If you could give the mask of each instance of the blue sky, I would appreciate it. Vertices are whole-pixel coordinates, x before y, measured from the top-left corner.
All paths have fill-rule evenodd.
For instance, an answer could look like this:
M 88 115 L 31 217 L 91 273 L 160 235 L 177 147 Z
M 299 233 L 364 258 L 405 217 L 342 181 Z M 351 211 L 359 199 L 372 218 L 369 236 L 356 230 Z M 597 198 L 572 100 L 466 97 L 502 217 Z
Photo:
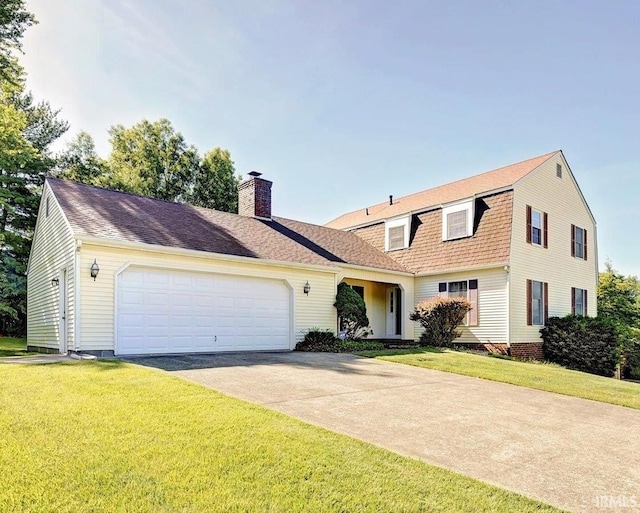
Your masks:
M 640 275 L 638 224 L 640 184 L 640 4 L 631 0 L 603 2 L 583 1 L 345 1 L 67 0 L 28 0 L 27 6 L 41 22 L 26 33 L 23 61 L 28 73 L 28 85 L 38 97 L 49 100 L 71 124 L 70 136 L 83 129 L 94 136 L 100 154 L 108 155 L 108 128 L 114 124 L 131 125 L 143 119 L 165 118 L 203 153 L 216 145 L 229 149 L 240 174 L 259 169 L 273 183 L 273 211 L 277 215 L 323 224 L 341 213 L 421 190 L 562 148 L 597 220 L 601 266 L 608 257 L 621 273 Z

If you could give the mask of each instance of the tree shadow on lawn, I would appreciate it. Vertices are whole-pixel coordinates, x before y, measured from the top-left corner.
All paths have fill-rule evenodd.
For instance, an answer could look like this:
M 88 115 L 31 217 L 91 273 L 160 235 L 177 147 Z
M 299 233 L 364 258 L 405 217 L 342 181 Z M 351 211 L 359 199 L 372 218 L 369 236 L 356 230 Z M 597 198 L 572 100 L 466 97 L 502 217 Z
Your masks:
M 342 373 L 393 377 L 394 373 L 386 372 L 380 367 L 373 367 L 369 358 L 346 353 L 294 352 L 257 352 L 201 354 L 131 357 L 123 358 L 124 361 L 138 365 L 156 368 L 167 371 L 180 371 L 212 368 L 241 367 L 259 365 L 285 365 L 300 368 L 319 369 Z

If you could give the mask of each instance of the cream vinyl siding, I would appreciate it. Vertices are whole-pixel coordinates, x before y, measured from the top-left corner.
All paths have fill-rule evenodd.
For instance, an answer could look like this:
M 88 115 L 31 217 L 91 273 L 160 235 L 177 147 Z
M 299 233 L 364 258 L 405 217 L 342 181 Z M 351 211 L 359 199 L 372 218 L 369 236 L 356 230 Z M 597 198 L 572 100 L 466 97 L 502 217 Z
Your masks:
M 559 153 L 515 184 L 511 249 L 511 301 L 510 312 L 511 342 L 536 342 L 540 340 L 539 326 L 527 326 L 526 279 L 548 283 L 549 297 L 548 311 L 550 316 L 563 316 L 571 313 L 571 287 L 588 290 L 588 315 L 596 316 L 597 256 L 596 227 L 572 174 L 563 156 Z M 527 204 L 536 210 L 548 213 L 548 249 L 526 243 L 526 208 Z M 587 261 L 571 256 L 571 224 L 587 230 Z M 557 164 L 562 164 L 562 178 L 557 177 Z
M 59 350 L 61 329 L 60 294 L 64 290 L 61 271 L 66 268 L 67 272 L 67 306 L 66 310 L 67 326 L 67 349 L 75 349 L 75 278 L 74 274 L 75 242 L 72 232 L 62 212 L 49 187 L 45 184 L 39 210 L 29 262 L 27 280 L 27 345 Z M 57 277 L 60 281 L 59 286 L 53 286 L 50 281 Z M 47 199 L 49 200 L 49 216 L 45 215 Z
M 462 335 L 455 342 L 480 343 L 506 343 L 508 339 L 508 287 L 509 275 L 502 266 L 498 268 L 443 274 L 430 276 L 416 277 L 415 284 L 416 303 L 425 299 L 438 296 L 439 292 L 438 285 L 442 282 L 448 282 L 464 281 L 474 279 L 478 279 L 478 326 L 471 327 L 461 326 Z M 422 328 L 419 322 L 414 322 L 415 339 L 418 340 L 422 332 Z
M 151 251 L 100 245 L 93 243 L 84 243 L 80 253 L 80 280 L 82 307 L 79 320 L 82 337 L 81 351 L 114 350 L 115 307 L 115 292 L 116 274 L 129 265 L 152 267 L 163 269 L 271 278 L 284 280 L 293 290 L 291 305 L 295 341 L 301 340 L 308 329 L 315 327 L 335 331 L 336 325 L 335 302 L 335 272 L 300 269 L 255 262 L 230 261 L 205 254 L 196 256 L 166 253 L 159 251 Z M 95 281 L 90 277 L 89 270 L 95 258 L 100 268 L 99 275 Z M 309 295 L 304 295 L 303 288 L 307 280 L 311 287 Z
M 413 322 L 408 319 L 414 304 L 414 277 L 371 270 L 361 269 L 343 268 L 337 277 L 336 290 L 337 284 L 343 281 L 351 285 L 363 286 L 365 291 L 365 301 L 367 308 L 367 315 L 374 333 L 369 338 L 386 338 L 387 308 L 387 289 L 391 286 L 399 286 L 403 292 L 402 310 L 401 315 L 403 320 L 402 331 L 402 339 L 412 339 L 414 331 Z

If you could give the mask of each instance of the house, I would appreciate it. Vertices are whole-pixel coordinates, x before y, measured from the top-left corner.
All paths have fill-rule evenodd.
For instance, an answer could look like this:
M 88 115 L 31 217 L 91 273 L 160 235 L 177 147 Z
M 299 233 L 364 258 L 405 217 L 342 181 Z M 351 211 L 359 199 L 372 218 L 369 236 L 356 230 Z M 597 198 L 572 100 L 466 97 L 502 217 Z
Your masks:
M 338 321 L 333 305 L 338 284 L 345 281 L 365 299 L 374 334 L 377 339 L 418 339 L 421 327 L 408 319 L 414 303 L 436 295 L 465 296 L 473 303 L 458 341 L 476 347 L 506 350 L 517 356 L 541 357 L 540 329 L 549 315 L 596 314 L 597 250 L 595 221 L 562 152 L 558 151 L 456 182 L 347 213 L 323 226 L 275 217 L 271 211 L 271 183 L 254 172 L 239 187 L 239 214 L 232 214 L 123 193 L 52 178 L 46 179 L 28 269 L 28 346 L 42 351 L 124 355 L 251 350 L 291 350 L 310 328 L 336 330 Z

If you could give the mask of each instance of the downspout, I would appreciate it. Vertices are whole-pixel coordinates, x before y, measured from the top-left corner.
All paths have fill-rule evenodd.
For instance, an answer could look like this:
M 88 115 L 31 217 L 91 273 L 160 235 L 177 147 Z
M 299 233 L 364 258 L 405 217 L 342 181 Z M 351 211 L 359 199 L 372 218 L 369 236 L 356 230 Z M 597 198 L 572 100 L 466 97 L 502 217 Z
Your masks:
M 75 243 L 74 260 L 74 348 L 76 353 L 80 351 L 80 339 L 81 341 L 80 332 L 80 321 L 79 317 L 80 309 L 80 288 L 81 290 L 80 281 L 80 250 L 83 242 L 79 239 L 76 239 Z

